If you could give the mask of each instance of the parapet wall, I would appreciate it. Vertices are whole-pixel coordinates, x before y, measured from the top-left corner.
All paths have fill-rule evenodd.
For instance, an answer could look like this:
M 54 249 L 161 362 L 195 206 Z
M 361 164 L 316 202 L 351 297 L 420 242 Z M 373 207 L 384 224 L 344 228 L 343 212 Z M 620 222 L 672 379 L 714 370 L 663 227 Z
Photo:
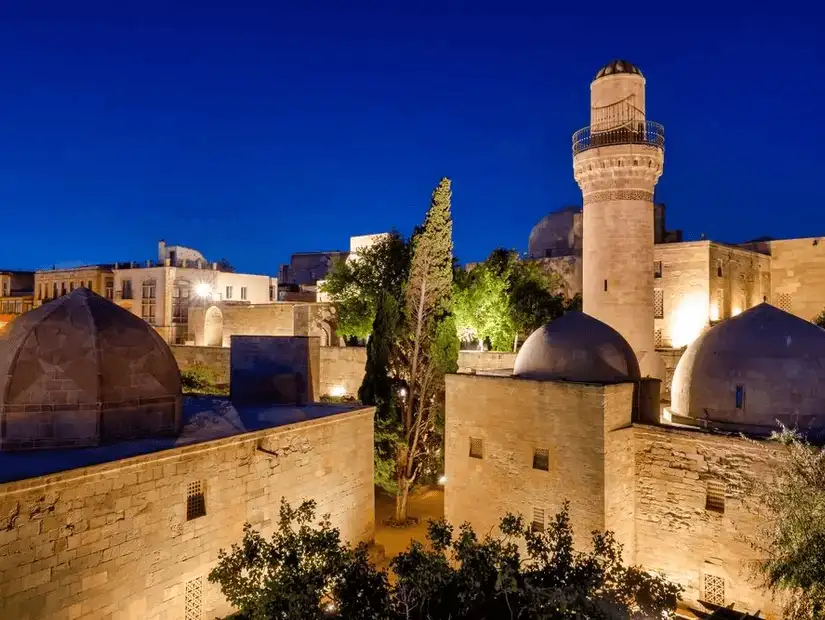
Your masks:
M 335 395 L 342 390 L 345 395 L 356 397 L 363 378 L 367 355 L 365 347 L 330 347 L 320 346 L 320 395 Z M 229 383 L 230 348 L 220 347 L 170 346 L 181 370 L 185 370 L 195 364 L 202 364 L 211 369 L 219 379 L 219 383 Z M 459 372 L 465 373 L 512 369 L 514 365 L 516 354 L 508 352 L 494 352 L 460 351 L 458 360 Z
M 0 485 L 0 601 L 1 617 L 28 620 L 43 618 L 184 618 L 184 609 L 196 609 L 198 618 L 224 617 L 232 611 L 217 587 L 205 579 L 217 560 L 218 551 L 242 540 L 244 521 L 268 537 L 276 526 L 282 496 L 294 505 L 307 498 L 317 501 L 317 515 L 330 514 L 333 525 L 339 528 L 343 538 L 354 542 L 372 540 L 374 533 L 373 441 L 373 410 L 369 408 L 314 420 L 92 466 Z M 194 487 L 202 490 L 205 515 L 187 521 L 188 493 Z

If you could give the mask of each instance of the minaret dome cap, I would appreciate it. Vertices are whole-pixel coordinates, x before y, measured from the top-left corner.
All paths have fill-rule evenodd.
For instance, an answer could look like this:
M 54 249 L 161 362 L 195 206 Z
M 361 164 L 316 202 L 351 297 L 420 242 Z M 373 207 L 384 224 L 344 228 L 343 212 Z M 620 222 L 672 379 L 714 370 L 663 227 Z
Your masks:
M 618 74 L 635 74 L 644 77 L 640 69 L 632 63 L 625 60 L 618 60 L 618 59 L 610 62 L 600 69 L 596 75 L 594 80 L 611 75 Z

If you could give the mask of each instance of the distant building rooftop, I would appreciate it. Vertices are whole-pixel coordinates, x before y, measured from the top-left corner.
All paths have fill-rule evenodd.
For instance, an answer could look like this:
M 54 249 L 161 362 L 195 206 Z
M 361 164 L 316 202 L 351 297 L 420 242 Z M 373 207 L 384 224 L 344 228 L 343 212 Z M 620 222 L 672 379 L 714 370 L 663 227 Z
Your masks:
M 234 405 L 228 398 L 210 397 L 186 397 L 183 406 L 183 430 L 178 437 L 138 439 L 85 448 L 22 451 L 18 452 L 0 452 L 0 483 L 6 483 L 119 460 L 248 433 L 326 417 L 363 408 L 361 404 L 312 404 L 303 406 L 285 405 Z

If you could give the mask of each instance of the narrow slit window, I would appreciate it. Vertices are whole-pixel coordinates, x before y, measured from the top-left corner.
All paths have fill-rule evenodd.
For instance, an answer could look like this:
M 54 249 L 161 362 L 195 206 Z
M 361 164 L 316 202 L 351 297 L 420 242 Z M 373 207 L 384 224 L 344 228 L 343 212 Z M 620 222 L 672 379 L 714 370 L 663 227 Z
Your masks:
M 545 471 L 549 471 L 549 449 L 540 449 L 538 448 L 534 450 L 533 461 L 533 469 Z
M 742 410 L 744 407 L 744 401 L 745 393 L 743 385 L 737 385 L 735 393 L 735 406 L 737 410 Z
M 608 282 L 606 278 L 604 281 L 604 291 L 607 292 L 608 290 Z
M 662 261 L 654 261 L 654 277 L 657 278 L 661 278 L 662 276 Z
M 470 442 L 469 455 L 471 458 L 482 459 L 483 457 L 483 440 L 480 438 L 470 438 Z
M 192 520 L 206 515 L 205 504 L 205 499 L 203 489 L 203 485 L 201 481 L 193 481 L 188 484 L 187 489 L 187 520 Z
M 533 517 L 531 525 L 531 530 L 534 532 L 544 532 L 545 528 L 545 511 L 543 508 L 533 507 Z
M 706 499 L 706 510 L 719 513 L 724 514 L 725 510 L 725 482 L 718 480 L 707 480 Z

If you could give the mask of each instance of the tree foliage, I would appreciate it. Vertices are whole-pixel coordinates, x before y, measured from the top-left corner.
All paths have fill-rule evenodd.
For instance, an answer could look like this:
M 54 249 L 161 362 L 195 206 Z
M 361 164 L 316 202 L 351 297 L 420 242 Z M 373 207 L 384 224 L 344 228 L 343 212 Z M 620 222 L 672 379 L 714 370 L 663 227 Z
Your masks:
M 825 310 L 823 310 L 818 316 L 813 319 L 813 322 L 818 326 L 822 328 L 825 328 Z
M 294 510 L 283 502 L 278 530 L 269 542 L 246 524 L 242 543 L 220 554 L 218 564 L 208 578 L 219 585 L 227 598 L 247 619 L 326 618 L 406 620 L 479 620 L 491 618 L 537 620 L 576 618 L 603 619 L 672 618 L 680 588 L 637 567 L 625 567 L 621 560 L 621 548 L 610 533 L 593 532 L 590 550 L 576 551 L 567 504 L 544 532 L 533 532 L 520 516 L 506 515 L 500 523 L 500 535 L 480 538 L 468 524 L 457 530 L 443 521 L 429 523 L 427 545 L 417 541 L 391 561 L 393 580 L 370 564 L 364 545 L 352 549 L 344 544 L 326 517 L 313 528 L 314 503 L 306 502 Z
M 440 450 L 441 437 L 438 433 L 438 418 L 443 417 L 445 373 L 457 371 L 458 342 L 456 326 L 451 316 L 452 306 L 453 262 L 451 199 L 451 181 L 443 177 L 432 193 L 430 206 L 423 225 L 412 237 L 409 275 L 404 291 L 404 333 L 399 342 L 402 359 L 402 375 L 407 380 L 401 429 L 403 441 L 398 447 L 396 475 L 398 487 L 397 491 L 396 518 L 400 523 L 407 520 L 407 500 L 410 491 L 436 450 Z
M 217 263 L 217 267 L 219 271 L 230 273 L 234 273 L 236 270 L 232 264 L 225 258 L 221 258 Z
M 394 231 L 387 236 L 378 240 L 375 244 L 359 250 L 356 258 L 336 260 L 320 290 L 328 294 L 336 307 L 338 323 L 337 334 L 345 338 L 366 339 L 371 332 L 379 300 L 384 292 L 400 300 L 402 293 L 402 288 L 407 278 L 409 269 L 409 245 L 398 232 Z
M 779 465 L 774 469 L 775 479 L 750 479 L 748 493 L 754 501 L 750 504 L 761 515 L 763 526 L 750 542 L 761 556 L 755 567 L 768 588 L 783 595 L 786 601 L 785 618 L 825 620 L 825 449 L 811 445 L 800 433 L 784 428 L 772 437 L 784 446 Z
M 456 321 L 462 341 L 476 340 L 480 343 L 489 342 L 492 349 L 500 351 L 513 350 L 517 340 L 525 338 L 535 330 L 572 309 L 581 309 L 581 297 L 568 299 L 560 292 L 560 275 L 548 272 L 535 261 L 520 260 L 515 252 L 497 248 L 484 262 L 467 271 L 457 271 L 454 295 Z

